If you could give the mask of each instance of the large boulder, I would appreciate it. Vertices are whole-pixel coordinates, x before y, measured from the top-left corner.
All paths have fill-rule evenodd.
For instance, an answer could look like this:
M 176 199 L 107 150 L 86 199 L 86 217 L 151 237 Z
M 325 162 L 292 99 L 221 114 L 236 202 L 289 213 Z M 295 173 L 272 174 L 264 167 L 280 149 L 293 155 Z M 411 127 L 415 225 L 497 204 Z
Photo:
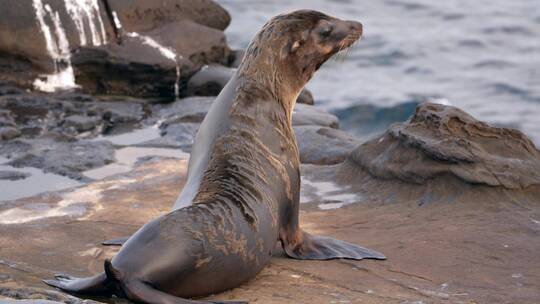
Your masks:
M 502 187 L 510 189 L 525 188 L 532 185 L 540 185 L 540 153 L 530 139 L 518 130 L 513 129 L 493 127 L 472 117 L 458 108 L 431 103 L 424 103 L 417 108 L 416 112 L 409 121 L 392 125 L 384 135 L 367 142 L 356 149 L 349 159 L 349 163 L 357 165 L 375 177 L 385 179 L 396 179 L 409 183 L 421 184 L 440 177 L 450 176 L 467 183 Z
M 212 63 L 227 64 L 229 60 L 230 52 L 225 35 L 222 31 L 199 24 L 190 20 L 183 20 L 168 23 L 150 31 L 144 32 L 144 34 L 150 37 L 162 45 L 175 51 L 177 55 L 192 62 L 198 66 Z
M 190 61 L 180 59 L 176 61 L 166 57 L 157 49 L 147 44 L 138 37 L 125 37 L 122 44 L 113 43 L 97 47 L 83 47 L 73 53 L 72 60 L 76 81 L 85 93 L 100 94 L 108 94 L 125 95 L 141 97 L 160 97 L 173 99 L 175 95 L 175 86 L 177 79 L 177 61 L 180 68 L 180 75 L 186 77 L 195 71 Z
M 95 94 L 120 94 L 145 97 L 158 97 L 170 98 L 175 95 L 176 65 L 170 66 L 175 61 L 179 62 L 183 83 L 202 65 L 210 63 L 229 64 L 230 50 L 227 45 L 223 30 L 230 23 L 230 16 L 222 7 L 210 0 L 186 1 L 181 0 L 151 1 L 146 0 L 132 1 L 108 1 L 114 13 L 107 11 L 102 1 L 33 0 L 29 1 L 10 1 L 0 5 L 0 66 L 2 70 L 0 81 L 4 80 L 26 87 L 31 87 L 40 75 L 42 80 L 52 73 L 62 72 L 69 77 L 66 85 L 73 86 L 69 65 L 73 60 L 75 67 L 75 83 L 82 86 L 84 91 Z M 118 42 L 115 35 L 113 15 L 117 15 L 121 22 L 123 36 Z M 162 53 L 172 51 L 177 53 L 176 59 Z M 120 41 L 124 42 L 121 46 L 115 45 Z M 161 52 L 156 46 L 162 45 Z M 154 51 L 142 51 L 149 48 Z M 161 53 L 160 60 L 156 53 Z
M 47 42 L 45 38 L 45 29 L 40 26 L 39 14 L 42 14 L 44 24 L 52 34 L 53 38 L 58 39 L 58 33 L 51 16 L 58 14 L 59 22 L 67 40 L 70 49 L 75 49 L 83 45 L 96 46 L 113 41 L 114 33 L 112 26 L 113 21 L 109 19 L 102 1 L 94 0 L 87 2 L 92 20 L 88 20 L 86 13 L 76 7 L 72 8 L 63 0 L 46 0 L 22 1 L 8 0 L 0 4 L 0 52 L 19 55 L 29 59 L 46 71 L 52 72 L 54 68 L 52 58 L 47 52 Z M 165 0 L 161 1 L 139 0 L 115 0 L 109 2 L 111 9 L 115 11 L 122 24 L 123 29 L 129 32 L 145 32 L 160 28 L 170 23 L 190 20 L 203 26 L 219 30 L 225 29 L 230 22 L 230 16 L 226 10 L 216 3 L 210 0 Z M 95 7 L 90 6 L 95 3 Z
M 50 32 L 54 41 L 58 39 L 58 32 L 51 17 L 57 14 L 61 28 L 65 35 L 70 49 L 74 49 L 85 44 L 90 45 L 101 44 L 109 40 L 113 35 L 112 28 L 105 11 L 100 1 L 94 0 L 99 10 L 91 10 L 92 20 L 83 19 L 79 25 L 69 12 L 65 0 L 57 0 L 23 1 L 9 0 L 0 3 L 0 51 L 9 54 L 15 54 L 29 59 L 41 69 L 46 72 L 51 72 L 55 69 L 50 55 L 47 51 L 47 43 L 45 36 L 46 29 L 41 27 L 38 17 L 40 11 L 43 15 L 43 22 Z M 90 21 L 98 38 L 94 42 L 90 31 Z M 82 24 L 85 35 L 77 28 Z M 46 7 L 50 7 L 50 13 Z
M 360 142 L 357 138 L 343 131 L 331 128 L 314 125 L 302 125 L 293 127 L 295 132 L 299 149 L 301 163 L 324 165 L 330 165 L 343 162 L 358 145 Z
M 297 126 L 304 125 L 316 125 L 328 127 L 333 128 L 339 128 L 339 122 L 338 118 L 334 115 L 314 106 L 306 104 L 296 103 L 292 116 L 292 121 L 293 125 Z
M 162 121 L 161 126 L 163 127 L 167 125 L 178 123 L 184 123 L 188 122 L 193 123 L 201 123 L 209 110 L 214 100 L 214 97 L 190 97 L 186 98 L 180 99 L 173 103 L 166 105 L 159 105 L 153 108 L 157 115 Z
M 235 73 L 236 69 L 218 65 L 205 65 L 198 72 L 193 75 L 187 84 L 187 94 L 190 96 L 196 95 L 197 96 L 217 96 Z
M 158 28 L 167 23 L 186 20 L 191 20 L 202 25 L 220 30 L 224 30 L 229 24 L 231 19 L 229 14 L 223 7 L 211 0 L 162 0 L 158 1 L 152 0 L 114 0 L 109 1 L 111 9 L 116 12 L 123 28 L 128 31 L 140 32 L 149 31 Z

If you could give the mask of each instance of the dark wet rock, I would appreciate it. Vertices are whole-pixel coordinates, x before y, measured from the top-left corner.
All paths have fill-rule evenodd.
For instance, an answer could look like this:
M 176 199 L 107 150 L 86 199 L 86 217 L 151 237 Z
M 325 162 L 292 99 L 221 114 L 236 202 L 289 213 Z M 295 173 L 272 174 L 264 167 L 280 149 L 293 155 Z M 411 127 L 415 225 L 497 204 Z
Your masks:
M 29 88 L 33 87 L 33 83 L 39 74 L 43 72 L 39 67 L 32 63 L 29 59 L 17 54 L 11 54 L 0 51 L 0 80 L 2 84 L 0 87 L 0 96 L 7 95 L 14 95 L 23 92 L 20 88 Z
M 298 126 L 294 127 L 299 149 L 301 162 L 304 163 L 325 165 L 336 164 L 345 160 L 358 145 L 360 143 L 358 139 L 343 131 L 331 128 L 309 125 L 311 126 Z
M 173 50 L 182 58 L 189 60 L 199 67 L 205 64 L 216 63 L 226 65 L 229 60 L 230 52 L 225 35 L 222 31 L 207 27 L 188 20 L 182 20 L 184 21 L 172 22 L 149 32 L 143 33 L 149 36 L 156 40 L 160 44 Z
M 71 127 L 75 128 L 78 132 L 83 132 L 91 130 L 95 128 L 100 122 L 100 118 L 97 117 L 77 115 L 72 115 L 65 118 L 64 125 L 67 127 Z
M 303 89 L 295 102 L 301 104 L 314 105 L 314 98 L 312 92 L 307 89 Z
M 14 120 L 13 114 L 10 110 L 2 109 L 0 109 L 0 127 L 4 127 L 8 126 L 11 127 L 15 127 L 16 125 L 15 118 Z
M 174 99 L 175 93 L 175 84 L 177 80 L 176 61 L 166 57 L 158 50 L 146 44 L 139 37 L 126 37 L 121 45 L 115 43 L 96 47 L 81 47 L 72 54 L 72 62 L 77 84 L 81 85 L 83 92 L 91 94 L 103 94 L 124 95 L 140 97 L 158 97 L 168 99 Z M 191 62 L 184 60 L 179 60 L 181 74 L 186 76 L 194 72 Z
M 292 122 L 293 126 L 310 125 L 315 125 L 328 127 L 333 128 L 339 128 L 339 121 L 337 117 L 323 110 L 313 106 L 304 104 L 296 104 L 293 113 L 292 118 Z
M 10 84 L 22 88 L 26 88 L 28 89 L 33 87 L 33 83 L 38 76 L 44 72 L 41 68 L 34 64 L 27 58 L 25 58 L 21 55 L 11 54 L 0 51 L 0 80 L 3 84 L 0 88 L 0 96 L 9 95 L 13 95 L 14 92 L 11 86 L 6 86 L 4 83 Z
M 31 174 L 24 172 L 14 171 L 4 170 L 0 170 L 0 180 L 8 180 L 12 181 L 21 180 L 26 178 L 30 176 Z
M 540 153 L 530 139 L 518 130 L 493 127 L 472 117 L 458 108 L 430 103 L 425 103 L 418 106 L 414 115 L 408 122 L 392 125 L 385 134 L 361 145 L 350 156 L 344 169 L 356 166 L 377 178 L 386 179 L 395 179 L 408 183 L 423 184 L 436 179 L 443 182 L 450 177 L 469 184 L 480 184 L 511 189 L 517 189 L 540 185 Z
M 171 137 L 161 137 L 154 139 L 150 140 L 140 143 L 135 144 L 135 146 L 140 147 L 161 148 L 181 148 L 181 143 Z M 192 146 L 187 146 L 190 151 L 191 147 Z M 189 150 L 187 150 L 181 149 L 186 152 Z
M 24 90 L 23 90 L 19 87 L 13 85 L 5 84 L 0 84 L 0 96 L 11 95 L 16 95 L 24 93 Z
M 8 304 L 59 304 L 63 303 L 76 304 L 97 304 L 102 303 L 91 300 L 81 299 L 61 292 L 39 288 L 18 287 L 20 288 L 2 287 L 0 285 L 0 302 Z
M 4 142 L 0 145 L 0 155 L 4 157 L 9 159 L 18 157 L 27 151 L 31 149 L 31 145 L 30 141 L 18 139 L 16 140 L 15 140 Z
M 123 102 L 100 102 L 91 104 L 87 110 L 90 115 L 98 115 L 102 116 L 104 120 L 108 121 L 111 125 L 122 123 L 130 123 L 137 122 L 143 119 L 145 114 L 143 110 L 143 106 L 139 103 Z
M 5 274 L 0 274 L 0 282 L 4 282 L 9 280 L 12 278 L 9 275 Z
M 66 127 L 61 127 L 65 116 L 81 114 L 85 112 L 85 107 L 79 104 L 55 99 L 56 96 L 51 96 L 45 97 L 39 94 L 29 93 L 25 93 L 17 95 L 4 96 L 0 97 L 0 107 L 5 109 L 0 111 L 0 127 L 5 126 L 15 127 L 23 137 L 36 137 L 49 132 L 59 132 L 73 135 L 73 130 L 76 133 L 75 129 L 70 130 Z
M 196 123 L 202 122 L 205 116 L 214 100 L 214 97 L 187 97 L 189 98 L 184 98 L 168 105 L 156 107 L 155 110 L 158 116 L 163 119 L 162 127 L 172 124 L 189 122 Z
M 102 100 L 104 98 L 106 98 L 106 96 L 94 96 L 73 91 L 67 91 L 63 92 L 61 91 L 54 94 L 54 98 L 58 100 L 74 102 L 98 102 Z
M 191 96 L 195 95 L 202 96 L 217 96 L 230 79 L 234 74 L 236 70 L 234 68 L 230 68 L 218 65 L 208 65 L 202 67 L 199 71 L 192 76 L 187 85 L 187 95 Z
M 31 140 L 22 140 L 12 141 L 5 147 L 0 148 L 0 154 L 12 159 L 6 164 L 16 167 L 31 167 L 43 169 L 46 172 L 51 172 L 76 179 L 85 180 L 81 173 L 87 170 L 92 169 L 106 165 L 115 161 L 115 150 L 112 143 L 105 141 L 98 141 L 82 140 L 74 142 L 62 141 L 49 138 L 42 138 Z
M 136 0 L 116 0 L 110 2 L 111 9 L 117 12 L 119 20 L 126 31 L 137 32 L 149 31 L 153 29 L 158 28 L 168 23 L 177 21 L 190 20 L 202 25 L 220 30 L 224 30 L 230 24 L 230 16 L 226 10 L 212 0 L 164 0 L 160 1 Z
M 238 68 L 240 65 L 241 61 L 242 61 L 245 54 L 245 50 L 232 50 L 231 53 L 229 60 L 229 66 L 233 68 Z
M 200 126 L 200 123 L 176 123 L 174 124 L 170 124 L 163 128 L 161 132 L 162 138 L 154 141 L 154 146 L 159 147 L 158 143 L 161 143 L 165 148 L 169 143 L 168 147 L 177 147 L 181 148 L 185 152 L 190 152 L 193 144 L 195 136 Z
M 0 140 L 9 140 L 17 137 L 21 135 L 21 133 L 17 128 L 8 126 L 6 127 L 0 127 Z
M 405 121 L 413 115 L 417 106 L 419 103 L 417 100 L 404 103 L 389 107 L 379 107 L 369 104 L 357 105 L 337 110 L 333 112 L 339 119 L 340 125 L 342 129 L 362 138 L 368 137 L 375 134 L 384 132 L 392 123 Z

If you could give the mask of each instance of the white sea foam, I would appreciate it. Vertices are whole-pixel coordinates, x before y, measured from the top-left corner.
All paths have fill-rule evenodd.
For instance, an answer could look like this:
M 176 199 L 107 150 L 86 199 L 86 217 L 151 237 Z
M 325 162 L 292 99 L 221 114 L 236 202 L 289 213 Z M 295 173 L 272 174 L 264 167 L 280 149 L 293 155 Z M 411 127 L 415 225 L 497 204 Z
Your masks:
M 35 80 L 33 84 L 35 88 L 41 91 L 48 92 L 53 92 L 60 89 L 66 89 L 73 88 L 77 87 L 74 77 L 73 69 L 70 65 L 67 68 L 53 74 L 43 75 L 39 78 Z

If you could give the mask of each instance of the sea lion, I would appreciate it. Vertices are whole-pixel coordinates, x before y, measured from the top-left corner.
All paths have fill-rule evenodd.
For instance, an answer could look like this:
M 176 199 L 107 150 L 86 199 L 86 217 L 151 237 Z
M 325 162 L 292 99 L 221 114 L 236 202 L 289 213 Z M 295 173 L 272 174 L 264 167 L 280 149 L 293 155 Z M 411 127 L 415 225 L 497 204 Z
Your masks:
M 104 261 L 105 272 L 89 278 L 75 278 L 59 275 L 56 280 L 45 280 L 47 284 L 72 293 L 92 295 L 114 295 L 145 303 L 201 303 L 184 299 L 216 293 L 236 287 L 253 277 L 269 262 L 276 245 L 280 241 L 287 256 L 298 259 L 370 258 L 385 259 L 380 253 L 332 238 L 310 235 L 299 228 L 299 194 L 300 190 L 299 155 L 291 120 L 292 112 L 296 98 L 316 70 L 335 53 L 350 46 L 362 36 L 362 25 L 354 21 L 344 21 L 316 11 L 302 10 L 275 17 L 268 22 L 253 39 L 237 72 L 217 98 L 198 132 L 189 167 L 188 181 L 172 212 L 159 217 L 146 224 L 130 237 L 112 261 Z

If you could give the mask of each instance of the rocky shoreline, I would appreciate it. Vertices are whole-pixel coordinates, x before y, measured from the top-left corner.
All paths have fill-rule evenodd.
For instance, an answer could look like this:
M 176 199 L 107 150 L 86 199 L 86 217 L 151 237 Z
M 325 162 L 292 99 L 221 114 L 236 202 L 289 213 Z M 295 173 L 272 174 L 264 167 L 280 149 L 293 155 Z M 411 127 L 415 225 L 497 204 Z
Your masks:
M 223 31 L 231 21 L 228 12 L 212 1 L 167 0 L 158 5 L 153 1 L 111 1 L 109 10 L 100 1 L 91 21 L 83 24 L 63 1 L 12 2 L 0 11 L 0 187 L 0 301 L 11 303 L 95 303 L 58 293 L 40 282 L 58 271 L 86 275 L 103 270 L 102 261 L 113 256 L 117 249 L 100 246 L 101 241 L 130 234 L 146 221 L 169 210 L 184 183 L 188 156 L 196 133 L 216 95 L 234 73 L 243 51 L 229 49 Z M 490 126 L 453 107 L 432 103 L 406 104 L 388 115 L 388 109 L 361 108 L 367 114 L 362 122 L 338 112 L 342 119 L 317 107 L 317 97 L 305 90 L 300 96 L 292 118 L 302 162 L 302 226 L 309 231 L 332 235 L 385 252 L 389 261 L 333 261 L 325 262 L 289 260 L 278 254 L 267 269 L 249 283 L 211 299 L 246 299 L 253 303 L 495 303 L 504 302 L 536 303 L 540 296 L 539 245 L 540 223 L 540 152 L 525 134 L 513 129 Z M 57 57 L 46 56 L 48 42 L 34 12 L 43 9 L 44 23 L 52 26 L 56 15 L 63 23 L 64 34 L 69 43 L 69 54 L 59 52 Z M 36 80 L 47 81 L 41 76 L 67 71 L 68 62 L 77 87 L 48 93 L 35 90 Z M 103 26 L 103 32 L 90 30 L 91 24 Z M 56 38 L 63 31 L 50 29 Z M 340 130 L 342 123 L 353 133 Z M 412 115 L 406 122 L 392 123 Z M 115 13 L 118 23 L 109 18 Z

